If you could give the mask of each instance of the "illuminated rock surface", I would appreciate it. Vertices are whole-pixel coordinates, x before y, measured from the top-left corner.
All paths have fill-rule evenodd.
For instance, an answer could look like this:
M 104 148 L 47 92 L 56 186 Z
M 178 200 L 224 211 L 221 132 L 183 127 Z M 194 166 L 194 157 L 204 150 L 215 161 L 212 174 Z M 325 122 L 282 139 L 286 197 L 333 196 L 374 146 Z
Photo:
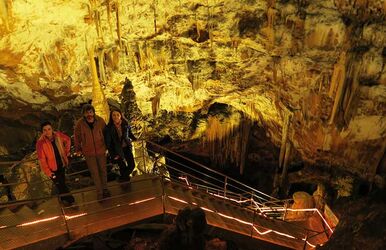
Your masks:
M 0 0 L 0 153 L 4 155 L 14 153 L 33 140 L 40 121 L 46 119 L 59 119 L 65 112 L 79 117 L 79 106 L 93 97 L 93 81 L 98 78 L 104 93 L 95 103 L 106 97 L 112 102 L 121 103 L 138 133 L 148 138 L 162 138 L 167 135 L 174 141 L 185 142 L 196 149 L 195 153 L 199 154 L 201 145 L 206 145 L 203 154 L 210 157 L 219 164 L 232 163 L 243 173 L 249 159 L 264 163 L 272 173 L 270 166 L 283 165 L 295 161 L 303 161 L 308 165 L 325 165 L 355 174 L 370 181 L 377 175 L 385 175 L 386 121 L 386 72 L 385 68 L 386 44 L 385 2 L 380 0 L 358 1 L 295 1 L 255 0 L 231 1 L 219 0 L 197 1 L 73 1 L 54 0 L 46 1 L 25 1 Z M 344 179 L 335 185 L 347 186 L 350 181 Z M 97 75 L 90 61 L 93 53 Z M 101 104 L 101 111 L 107 108 Z

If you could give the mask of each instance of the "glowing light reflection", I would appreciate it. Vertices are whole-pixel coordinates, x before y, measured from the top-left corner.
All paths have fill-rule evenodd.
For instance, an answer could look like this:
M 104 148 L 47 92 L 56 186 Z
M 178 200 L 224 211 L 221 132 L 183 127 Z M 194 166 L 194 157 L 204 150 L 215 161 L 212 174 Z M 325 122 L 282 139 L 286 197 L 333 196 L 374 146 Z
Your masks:
M 154 199 L 157 197 L 150 197 L 152 198 L 143 199 L 145 200 L 141 200 L 134 202 L 128 204 L 131 205 L 132 205 L 141 203 L 149 201 Z
M 69 220 L 80 217 L 88 214 L 86 213 L 79 213 L 81 214 L 71 215 L 65 215 L 65 219 L 68 220 Z
M 43 222 L 51 221 L 56 219 L 60 217 L 61 216 L 55 216 L 53 217 L 52 217 L 44 219 L 37 220 L 21 224 L 17 225 L 17 227 L 21 227 L 30 225 L 37 224 Z
M 274 233 L 288 238 L 295 239 L 299 239 L 291 235 L 287 234 L 274 230 L 270 229 L 266 231 L 262 232 L 259 231 L 253 224 L 254 223 L 249 222 L 221 213 L 211 210 L 207 208 L 199 206 L 203 209 L 203 210 L 214 213 L 216 213 L 221 216 L 225 218 L 237 221 L 240 223 L 247 225 L 254 227 L 253 228 L 258 234 L 263 235 L 270 233 Z M 189 204 L 189 203 L 181 199 L 175 197 L 169 196 L 167 196 L 167 197 L 177 201 L 185 204 Z M 316 247 L 316 246 L 307 241 L 305 238 L 301 239 L 301 240 L 305 241 L 308 245 L 314 248 Z
M 317 208 L 294 209 L 292 208 L 285 208 L 277 206 L 275 207 L 259 207 L 263 205 L 258 203 L 252 199 L 248 199 L 244 200 L 241 201 L 221 195 L 210 192 L 207 192 L 210 194 L 214 196 L 228 200 L 230 200 L 240 204 L 245 202 L 252 201 L 257 208 L 258 209 L 262 212 L 266 214 L 275 214 L 275 212 L 291 211 L 296 212 L 317 212 L 320 217 L 327 226 L 331 233 L 333 233 L 333 231 L 331 227 Z M 262 215 L 266 217 L 268 216 L 264 215 Z M 273 212 L 274 213 L 269 213 L 269 212 Z

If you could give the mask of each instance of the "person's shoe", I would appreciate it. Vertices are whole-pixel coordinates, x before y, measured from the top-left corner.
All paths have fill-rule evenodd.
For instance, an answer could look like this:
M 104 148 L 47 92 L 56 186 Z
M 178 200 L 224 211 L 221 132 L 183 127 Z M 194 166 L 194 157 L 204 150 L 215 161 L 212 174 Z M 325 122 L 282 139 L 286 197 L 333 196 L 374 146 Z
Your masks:
M 126 191 L 130 190 L 130 183 L 126 183 L 128 182 L 122 184 L 119 186 L 123 189 L 122 190 Z
M 118 182 L 121 183 L 127 182 L 130 181 L 130 177 L 119 177 Z
M 104 189 L 103 192 L 103 198 L 107 198 L 111 197 L 111 194 L 109 190 L 108 189 Z
M 74 203 L 74 201 L 72 202 L 66 199 L 62 200 L 61 201 L 64 207 L 71 207 Z
M 99 194 L 98 192 L 97 197 L 98 202 L 102 202 L 104 197 L 103 198 L 103 194 Z

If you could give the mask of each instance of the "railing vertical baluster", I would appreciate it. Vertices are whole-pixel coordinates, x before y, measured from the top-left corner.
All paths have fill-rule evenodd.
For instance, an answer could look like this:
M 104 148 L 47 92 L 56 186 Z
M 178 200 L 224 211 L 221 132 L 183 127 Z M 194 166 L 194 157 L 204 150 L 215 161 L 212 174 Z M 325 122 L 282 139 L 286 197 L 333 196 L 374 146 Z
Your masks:
M 60 206 L 61 214 L 63 218 L 63 220 L 65 224 L 66 230 L 68 235 L 68 239 L 71 240 L 71 236 L 70 231 L 66 218 L 64 209 L 61 204 L 60 195 L 57 196 L 58 200 L 58 205 Z
M 251 238 L 253 238 L 254 228 L 254 223 L 256 215 L 256 210 L 254 210 L 252 223 L 251 228 L 251 235 L 250 233 Z
M 224 185 L 224 195 L 226 198 L 227 188 L 227 183 L 228 185 L 227 181 L 228 183 L 228 178 L 226 175 Z
M 146 141 L 142 140 L 141 142 L 142 146 L 141 144 L 142 152 L 143 164 L 143 168 L 145 173 L 148 173 L 146 166 L 145 151 L 145 147 L 144 142 Z
M 285 218 L 287 213 L 287 209 L 289 204 L 288 205 L 289 201 L 287 200 L 286 199 L 284 206 L 284 207 L 283 221 L 285 221 Z
M 307 229 L 307 232 L 304 242 L 303 250 L 306 250 L 307 248 L 307 243 L 309 236 L 309 232 Z
M 165 222 L 166 210 L 166 198 L 165 187 L 165 183 L 164 176 L 162 175 L 160 176 L 162 191 L 162 198 L 163 214 L 163 218 Z

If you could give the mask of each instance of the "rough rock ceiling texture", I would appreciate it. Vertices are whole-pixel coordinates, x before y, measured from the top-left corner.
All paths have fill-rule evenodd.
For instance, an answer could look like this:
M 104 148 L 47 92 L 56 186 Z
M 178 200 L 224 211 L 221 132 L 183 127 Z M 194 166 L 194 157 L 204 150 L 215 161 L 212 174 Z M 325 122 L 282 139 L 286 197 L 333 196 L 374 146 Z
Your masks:
M 0 151 L 6 154 L 11 146 L 7 137 L 14 127 L 34 125 L 43 117 L 51 118 L 66 110 L 75 108 L 92 97 L 92 79 L 89 54 L 94 53 L 98 74 L 107 97 L 118 101 L 126 77 L 132 81 L 136 104 L 144 120 L 162 117 L 167 112 L 177 112 L 189 120 L 180 122 L 178 126 L 190 126 L 193 112 L 206 113 L 212 103 L 224 103 L 243 116 L 260 123 L 273 143 L 282 148 L 291 147 L 306 161 L 337 165 L 365 177 L 374 176 L 385 152 L 386 142 L 386 72 L 385 67 L 386 47 L 386 1 L 378 0 L 298 0 L 249 0 L 153 1 L 137 0 L 133 1 L 93 0 L 70 1 L 58 0 L 39 1 L 27 0 L 0 0 L 0 117 L 2 129 Z M 236 114 L 220 119 L 202 119 L 193 129 L 182 129 L 171 136 L 177 139 L 186 140 L 214 135 L 220 137 L 238 127 L 242 116 Z M 217 127 L 222 133 L 204 133 Z M 17 134 L 15 140 L 22 140 L 29 136 Z

